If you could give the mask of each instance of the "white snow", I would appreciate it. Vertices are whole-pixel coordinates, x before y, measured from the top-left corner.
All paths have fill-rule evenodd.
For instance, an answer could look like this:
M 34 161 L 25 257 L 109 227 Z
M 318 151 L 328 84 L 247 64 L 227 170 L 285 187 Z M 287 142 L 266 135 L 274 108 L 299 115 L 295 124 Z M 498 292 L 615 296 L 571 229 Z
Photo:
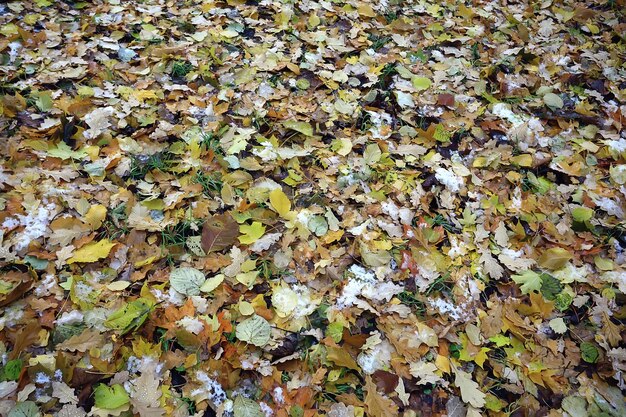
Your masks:
M 381 282 L 377 280 L 373 272 L 369 271 L 358 265 L 355 264 L 350 267 L 349 271 L 353 274 L 353 278 L 350 278 L 344 287 L 341 295 L 337 300 L 337 307 L 341 309 L 349 307 L 353 305 L 362 305 L 362 301 L 358 299 L 358 295 L 379 302 L 383 301 L 388 301 L 395 295 L 403 291 L 404 288 L 391 282 Z
M 504 103 L 495 103 L 492 108 L 492 114 L 508 121 L 514 126 L 512 127 L 517 127 L 525 123 L 525 119 L 517 114 L 513 113 L 508 105 Z
M 357 358 L 357 362 L 363 371 L 368 374 L 373 374 L 376 370 L 389 369 L 393 348 L 387 340 L 382 340 L 382 341 L 369 349 L 365 352 L 360 353 Z
M 186 331 L 198 335 L 204 328 L 204 323 L 197 318 L 189 317 L 184 317 L 177 321 L 176 324 L 183 327 Z
M 463 317 L 464 313 L 463 309 L 442 298 L 435 299 L 429 299 L 428 301 L 432 307 L 436 309 L 442 315 L 446 314 L 453 318 L 453 319 L 457 320 Z
M 80 323 L 84 320 L 84 315 L 80 311 L 76 310 L 72 310 L 71 312 L 66 312 L 60 317 L 56 321 L 56 325 L 70 325 Z
M 270 417 L 273 415 L 273 411 L 266 403 L 262 402 L 260 402 L 259 405 L 261 410 L 264 414 L 266 417 Z
M 284 395 L 282 387 L 275 387 L 272 394 L 275 402 L 280 405 L 284 403 Z
M 624 212 L 621 206 L 613 200 L 607 197 L 597 197 L 594 201 L 597 206 L 608 213 L 609 215 L 613 215 L 621 219 L 624 218 Z
M 15 218 L 11 217 L 6 217 L 2 225 L 2 227 L 8 229 L 12 229 L 17 227 L 21 224 L 19 220 Z
M 16 250 L 21 250 L 27 247 L 32 241 L 44 236 L 46 233 L 48 224 L 55 214 L 56 204 L 50 203 L 39 207 L 31 213 L 25 216 L 18 214 L 14 217 L 10 217 L 5 219 L 2 226 L 6 228 L 12 228 L 18 226 L 16 225 L 24 226 L 24 230 L 17 235 L 17 239 L 15 245 Z
M 455 193 L 459 191 L 464 185 L 464 181 L 463 177 L 456 175 L 453 171 L 440 167 L 435 170 L 435 178 L 442 184 L 451 192 Z
M 47 274 L 34 291 L 34 293 L 37 297 L 41 297 L 49 295 L 51 290 L 53 289 L 56 284 L 56 280 L 55 276 L 51 274 Z
M 619 153 L 626 151 L 626 139 L 621 139 L 617 140 L 609 140 L 605 142 L 609 147 L 612 150 Z
M 223 388 L 219 382 L 209 377 L 206 372 L 199 370 L 196 374 L 196 379 L 204 385 L 194 390 L 190 394 L 192 398 L 198 397 L 198 399 L 208 399 L 216 405 L 220 405 L 227 400 L 227 395 Z

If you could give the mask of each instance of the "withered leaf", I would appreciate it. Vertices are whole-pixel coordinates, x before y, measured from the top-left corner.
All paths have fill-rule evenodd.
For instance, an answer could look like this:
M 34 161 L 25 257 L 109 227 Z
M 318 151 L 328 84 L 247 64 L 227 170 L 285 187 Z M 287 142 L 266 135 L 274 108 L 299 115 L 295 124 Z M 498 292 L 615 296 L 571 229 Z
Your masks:
M 365 389 L 367 393 L 365 398 L 365 402 L 369 416 L 376 417 L 389 417 L 398 416 L 398 407 L 392 400 L 379 393 L 375 384 L 370 376 L 366 376 L 366 380 Z
M 74 336 L 56 346 L 59 349 L 74 352 L 74 351 L 85 352 L 93 347 L 101 346 L 104 342 L 104 336 L 97 331 L 93 330 L 86 330 L 79 335 Z
M 239 235 L 239 228 L 237 222 L 228 214 L 221 214 L 213 216 L 206 221 L 202 230 L 202 237 L 201 241 L 203 250 L 207 253 L 221 251 L 230 247 L 235 243 L 237 238 Z

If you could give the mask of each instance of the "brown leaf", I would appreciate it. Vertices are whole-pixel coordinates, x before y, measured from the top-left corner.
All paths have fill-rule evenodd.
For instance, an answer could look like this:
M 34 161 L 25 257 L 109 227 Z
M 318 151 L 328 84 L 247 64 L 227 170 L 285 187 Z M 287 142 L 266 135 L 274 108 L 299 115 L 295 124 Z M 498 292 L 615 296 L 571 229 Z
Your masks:
M 355 370 L 360 371 L 360 368 L 356 362 L 350 354 L 344 348 L 329 346 L 327 348 L 327 359 L 335 364 L 335 365 L 349 368 Z
M 223 214 L 219 215 L 216 215 L 208 219 L 203 226 L 201 243 L 203 250 L 207 253 L 224 250 L 230 247 L 235 243 L 239 233 L 239 228 L 237 222 L 228 214 Z
M 104 336 L 96 331 L 87 330 L 79 335 L 74 336 L 67 340 L 57 345 L 57 348 L 63 350 L 85 352 L 93 347 L 101 346 L 104 342 Z
M 602 330 L 607 340 L 612 347 L 616 347 L 622 340 L 620 332 L 620 328 L 612 322 L 606 312 L 602 312 L 602 324 L 603 322 Z
M 454 95 L 448 93 L 444 93 L 439 95 L 437 101 L 437 105 L 441 106 L 452 107 L 453 107 L 455 103 L 455 99 Z
M 378 393 L 376 385 L 370 376 L 366 376 L 365 390 L 368 392 L 365 398 L 365 403 L 367 407 L 368 416 L 377 417 L 389 417 L 398 416 L 398 407 L 392 400 Z
M 12 284 L 13 286 L 8 293 L 0 296 L 0 307 L 3 307 L 18 299 L 31 289 L 33 282 L 32 276 L 26 272 L 10 271 L 2 276 L 3 280 Z

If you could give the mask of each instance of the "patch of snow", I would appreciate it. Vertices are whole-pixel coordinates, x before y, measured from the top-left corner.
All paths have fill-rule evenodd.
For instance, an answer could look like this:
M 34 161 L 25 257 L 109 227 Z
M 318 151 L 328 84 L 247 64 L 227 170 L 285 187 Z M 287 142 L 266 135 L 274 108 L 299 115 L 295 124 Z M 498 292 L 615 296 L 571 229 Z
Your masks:
M 453 172 L 444 168 L 440 167 L 435 170 L 435 178 L 442 184 L 451 192 L 455 193 L 459 191 L 464 185 L 464 181 L 463 177 L 457 175 Z
M 368 374 L 373 374 L 375 371 L 383 369 L 389 369 L 391 358 L 393 352 L 393 348 L 387 340 L 384 340 L 370 348 L 365 352 L 360 353 L 357 358 L 357 362 L 363 371 Z
M 76 310 L 72 310 L 71 312 L 66 312 L 60 317 L 56 321 L 56 325 L 71 325 L 80 323 L 84 320 L 84 315 L 80 311 Z
M 2 318 L 0 318 L 0 330 L 4 329 L 6 326 L 11 327 L 16 325 L 22 318 L 24 314 L 24 303 L 19 302 L 4 308 L 4 314 Z
M 17 227 L 21 224 L 19 220 L 15 218 L 11 217 L 6 217 L 2 225 L 2 227 L 8 229 L 12 229 Z
M 621 139 L 617 140 L 611 140 L 605 141 L 606 145 L 612 150 L 619 153 L 626 151 L 626 139 Z
M 442 298 L 435 299 L 428 299 L 429 304 L 441 314 L 444 315 L 448 315 L 455 320 L 459 319 L 465 315 L 464 310 L 459 306 L 457 306 L 446 300 Z
M 520 126 L 527 121 L 522 117 L 518 115 L 511 111 L 510 106 L 504 103 L 497 103 L 493 105 L 491 113 L 500 118 L 508 121 L 515 127 Z
M 206 372 L 199 370 L 196 374 L 196 379 L 204 385 L 194 390 L 190 394 L 191 398 L 208 399 L 216 405 L 219 405 L 223 403 L 227 400 L 227 395 L 223 388 L 219 382 L 209 377 Z
M 272 409 L 265 403 L 264 402 L 260 402 L 259 405 L 261 410 L 264 414 L 266 417 L 270 417 L 274 414 Z
M 53 289 L 56 284 L 56 277 L 52 274 L 47 274 L 44 278 L 34 290 L 34 294 L 38 297 L 43 297 L 49 295 L 51 290 Z
M 349 269 L 353 276 L 344 287 L 341 295 L 337 300 L 337 308 L 342 309 L 355 305 L 359 306 L 363 305 L 362 301 L 357 297 L 360 296 L 379 302 L 388 301 L 395 295 L 405 290 L 402 286 L 389 282 L 381 282 L 377 280 L 375 274 L 358 265 L 354 264 Z
M 14 63 L 15 59 L 18 57 L 20 49 L 22 48 L 22 44 L 21 43 L 17 41 L 13 41 L 8 45 L 10 49 L 9 54 L 10 59 L 9 63 Z
M 15 244 L 16 250 L 21 250 L 27 247 L 32 241 L 44 236 L 46 233 L 48 224 L 55 214 L 56 205 L 52 203 L 39 207 L 31 213 L 25 216 L 19 214 L 14 217 L 16 218 L 6 218 L 2 226 L 8 228 L 8 226 L 17 227 L 16 221 L 19 221 L 19 226 L 24 226 L 24 230 L 17 235 L 17 240 Z
M 49 376 L 42 372 L 38 372 L 35 377 L 35 381 L 34 382 L 38 384 L 48 384 L 51 382 L 51 378 Z
M 196 335 L 203 331 L 204 327 L 204 323 L 197 318 L 189 317 L 184 317 L 175 323 L 183 328 L 187 331 Z
M 276 403 L 280 405 L 284 403 L 284 395 L 282 387 L 275 387 L 272 393 L 273 398 Z
M 618 203 L 611 199 L 607 197 L 598 197 L 594 199 L 594 203 L 600 208 L 605 211 L 610 215 L 613 215 L 621 219 L 624 218 L 624 212 L 622 208 Z

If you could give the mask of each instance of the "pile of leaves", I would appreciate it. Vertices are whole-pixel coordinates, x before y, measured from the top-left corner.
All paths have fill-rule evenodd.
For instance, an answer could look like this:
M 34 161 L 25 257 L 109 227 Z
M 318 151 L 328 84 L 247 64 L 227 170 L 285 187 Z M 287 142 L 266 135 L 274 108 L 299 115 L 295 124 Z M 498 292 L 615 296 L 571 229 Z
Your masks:
M 0 3 L 0 414 L 10 416 L 275 416 L 279 417 L 508 416 L 624 416 L 626 381 L 626 222 L 626 4 L 623 0 L 573 1 L 401 1 L 21 0 Z

